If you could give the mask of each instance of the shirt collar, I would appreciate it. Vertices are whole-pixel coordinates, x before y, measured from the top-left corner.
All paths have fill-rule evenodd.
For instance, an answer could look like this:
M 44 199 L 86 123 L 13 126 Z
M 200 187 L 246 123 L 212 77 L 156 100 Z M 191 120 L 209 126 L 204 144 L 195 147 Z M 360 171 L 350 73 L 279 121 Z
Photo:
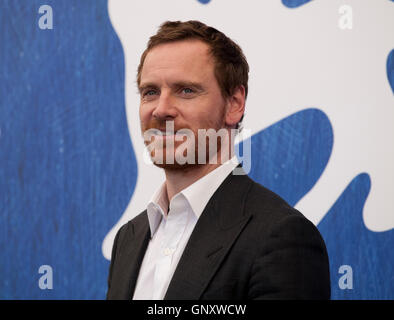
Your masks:
M 169 206 L 167 196 L 166 183 L 164 182 L 158 190 L 154 193 L 149 202 L 147 206 L 147 211 L 148 219 L 152 237 L 159 225 L 163 216 L 167 214 L 168 206 Z
M 165 182 L 161 185 L 153 195 L 150 200 L 147 207 L 147 213 L 152 237 L 156 231 L 163 217 L 167 215 L 167 209 L 169 205 L 171 206 L 175 199 L 180 198 L 185 207 L 188 205 L 198 220 L 208 202 L 218 188 L 225 179 L 234 169 L 239 163 L 237 157 L 235 156 L 230 159 L 177 194 L 173 197 L 170 204 L 168 202 L 166 184 Z
M 207 174 L 185 189 L 181 191 L 188 201 L 193 211 L 197 218 L 199 218 L 206 206 L 208 202 L 215 192 L 225 179 L 233 170 L 239 163 L 235 155 L 233 158 L 227 161 Z

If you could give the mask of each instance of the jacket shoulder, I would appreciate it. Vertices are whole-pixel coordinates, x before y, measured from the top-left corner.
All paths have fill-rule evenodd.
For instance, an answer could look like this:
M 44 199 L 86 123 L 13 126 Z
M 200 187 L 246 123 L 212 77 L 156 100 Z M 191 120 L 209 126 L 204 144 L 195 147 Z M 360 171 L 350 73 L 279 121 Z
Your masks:
M 297 215 L 301 217 L 304 217 L 300 212 L 287 203 L 284 199 L 274 192 L 268 189 L 260 184 L 249 178 L 253 182 L 247 197 L 246 202 L 247 209 L 252 211 L 252 213 L 256 213 L 258 217 L 262 219 L 279 220 L 289 215 Z
M 316 226 L 300 212 L 287 203 L 283 198 L 256 182 L 252 180 L 252 186 L 246 200 L 245 208 L 253 217 L 255 227 L 262 232 L 261 234 L 276 236 L 278 232 L 285 232 L 286 236 L 290 238 L 298 234 L 303 235 L 309 235 L 317 242 L 324 246 L 324 242 Z
M 246 208 L 252 216 L 248 238 L 253 237 L 253 241 L 248 243 L 260 244 L 255 247 L 251 281 L 254 285 L 249 292 L 250 298 L 256 299 L 330 299 L 330 276 L 328 255 L 324 241 L 317 227 L 300 212 L 291 206 L 278 195 L 254 181 L 247 198 Z
M 126 234 L 134 229 L 134 226 L 138 227 L 139 226 L 145 224 L 148 220 L 147 215 L 147 211 L 145 210 L 121 226 L 117 233 L 116 238 L 117 240 L 119 237 L 119 241 L 122 242 L 122 240 Z

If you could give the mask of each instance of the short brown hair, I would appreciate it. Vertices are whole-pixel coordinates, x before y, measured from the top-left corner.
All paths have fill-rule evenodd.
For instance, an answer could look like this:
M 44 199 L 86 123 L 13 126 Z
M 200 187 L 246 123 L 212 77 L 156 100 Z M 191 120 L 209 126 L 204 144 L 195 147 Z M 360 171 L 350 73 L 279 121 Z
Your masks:
M 212 27 L 210 27 L 199 21 L 192 20 L 187 22 L 175 21 L 167 21 L 162 24 L 156 34 L 151 37 L 146 48 L 141 57 L 140 63 L 138 67 L 137 78 L 137 83 L 139 86 L 141 79 L 141 74 L 144 62 L 147 55 L 150 50 L 157 45 L 172 42 L 189 39 L 195 39 L 200 40 L 206 43 L 210 46 L 210 52 L 214 58 L 215 62 L 215 75 L 222 93 L 223 97 L 230 97 L 241 84 L 245 89 L 245 98 L 247 97 L 248 89 L 248 79 L 249 67 L 246 59 L 240 47 L 223 33 Z

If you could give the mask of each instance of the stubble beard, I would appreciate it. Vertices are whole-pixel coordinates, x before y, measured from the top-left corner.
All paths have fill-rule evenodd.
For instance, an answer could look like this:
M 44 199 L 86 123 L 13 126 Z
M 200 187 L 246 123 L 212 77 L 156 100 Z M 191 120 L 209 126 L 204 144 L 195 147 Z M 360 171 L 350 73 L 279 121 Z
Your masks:
M 212 158 L 216 156 L 216 160 L 221 152 L 223 143 L 221 138 L 216 138 L 213 142 L 216 146 L 216 150 L 211 150 L 212 143 L 211 139 L 208 135 L 202 138 L 199 134 L 198 130 L 201 129 L 205 130 L 212 129 L 216 132 L 222 129 L 226 129 L 224 115 L 225 117 L 225 111 L 223 105 L 221 113 L 218 118 L 211 121 L 208 121 L 204 128 L 193 130 L 189 128 L 176 128 L 176 131 L 182 132 L 182 129 L 187 129 L 192 133 L 182 138 L 187 138 L 180 141 L 174 141 L 170 144 L 165 138 L 162 142 L 162 148 L 156 147 L 149 151 L 148 150 L 152 163 L 156 166 L 165 170 L 174 171 L 178 170 L 189 171 L 194 169 L 197 167 L 205 166 L 206 164 L 211 163 Z M 189 159 L 184 163 L 180 163 L 175 159 L 180 155 L 179 148 L 186 141 L 191 141 L 192 138 L 194 142 L 194 152 L 191 156 L 187 155 L 187 147 L 183 152 L 183 157 L 187 157 Z M 166 126 L 166 122 L 153 121 L 146 126 L 141 125 L 143 133 L 152 128 L 162 128 Z M 156 151 L 161 155 L 163 161 L 157 161 L 157 156 Z M 151 141 L 144 140 L 145 145 L 147 146 L 152 143 Z

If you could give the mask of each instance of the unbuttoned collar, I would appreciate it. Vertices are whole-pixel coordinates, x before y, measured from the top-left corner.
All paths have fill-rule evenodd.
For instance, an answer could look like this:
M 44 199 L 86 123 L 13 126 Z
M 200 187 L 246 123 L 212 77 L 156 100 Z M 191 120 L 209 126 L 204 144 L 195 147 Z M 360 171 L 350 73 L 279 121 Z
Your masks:
M 191 212 L 198 220 L 208 202 L 220 185 L 239 163 L 235 155 L 234 157 L 227 161 L 174 196 L 169 205 L 171 213 L 174 210 L 178 212 L 180 210 Z M 168 200 L 167 195 L 166 182 L 164 182 L 151 198 L 147 206 L 147 212 L 151 234 L 152 237 L 154 235 L 162 219 L 167 217 Z

